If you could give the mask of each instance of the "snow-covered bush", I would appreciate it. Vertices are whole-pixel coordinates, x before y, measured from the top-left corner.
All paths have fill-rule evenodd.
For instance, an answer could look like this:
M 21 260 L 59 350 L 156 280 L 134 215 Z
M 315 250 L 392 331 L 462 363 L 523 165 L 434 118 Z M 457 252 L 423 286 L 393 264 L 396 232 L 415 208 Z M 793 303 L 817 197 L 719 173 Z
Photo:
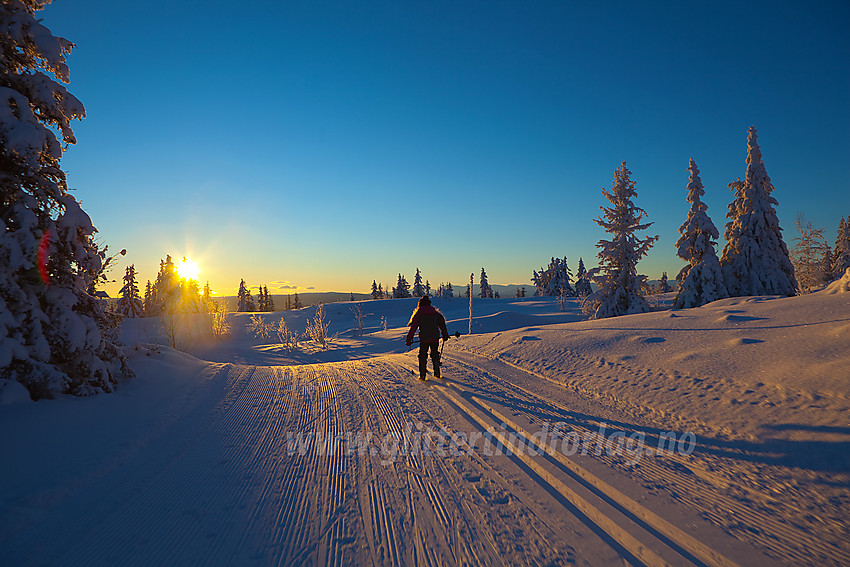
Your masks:
M 305 332 L 312 341 L 318 344 L 323 348 L 327 348 L 329 321 L 325 320 L 325 309 L 323 304 L 319 303 L 316 308 L 314 318 L 308 321 Z
M 728 185 L 735 193 L 735 198 L 728 208 L 725 236 L 726 243 L 720 262 L 723 270 L 726 287 L 731 297 L 767 295 L 795 295 L 798 286 L 787 247 L 782 237 L 778 219 L 773 206 L 779 204 L 771 194 L 774 189 L 764 165 L 755 127 L 750 127 L 748 137 L 748 151 L 745 181 L 738 180 Z
M 52 397 L 65 393 L 81 395 L 113 390 L 119 379 L 132 374 L 118 345 L 116 319 L 93 294 L 107 263 L 105 249 L 100 249 L 94 241 L 95 227 L 76 199 L 68 193 L 65 174 L 59 166 L 64 144 L 76 143 L 70 122 L 85 117 L 84 106 L 60 84 L 69 82 L 69 71 L 64 58 L 75 45 L 65 39 L 55 37 L 34 15 L 50 1 L 5 0 L 0 7 L 0 380 L 17 380 L 23 384 L 34 398 Z
M 291 331 L 286 324 L 286 323 L 282 317 L 278 323 L 277 329 L 276 330 L 280 344 L 287 350 L 292 351 L 296 350 L 298 347 L 298 334 Z
M 269 322 L 267 322 L 265 318 L 259 315 L 252 315 L 246 328 L 248 332 L 252 333 L 255 337 L 267 340 L 275 330 L 275 325 Z
M 603 190 L 603 195 L 612 203 L 613 207 L 602 207 L 603 216 L 593 220 L 613 236 L 611 240 L 600 240 L 597 244 L 601 266 L 591 271 L 590 275 L 599 288 L 596 292 L 588 296 L 583 304 L 583 309 L 595 319 L 650 311 L 650 307 L 642 295 L 641 285 L 644 278 L 637 274 L 636 267 L 639 260 L 646 254 L 658 237 L 654 235 L 640 240 L 634 233 L 647 229 L 653 223 L 640 223 L 646 214 L 644 210 L 634 205 L 632 198 L 636 196 L 635 184 L 630 177 L 631 173 L 624 162 L 615 171 L 612 187 L 609 191 Z

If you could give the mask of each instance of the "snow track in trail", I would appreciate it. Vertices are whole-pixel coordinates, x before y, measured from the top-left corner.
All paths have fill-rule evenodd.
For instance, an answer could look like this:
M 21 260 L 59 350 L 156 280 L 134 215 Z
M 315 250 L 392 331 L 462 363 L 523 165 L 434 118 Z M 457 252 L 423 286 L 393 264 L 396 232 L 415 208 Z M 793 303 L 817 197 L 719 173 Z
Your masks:
M 753 505 L 754 500 L 773 500 L 772 496 L 764 495 L 733 481 L 716 477 L 699 458 L 666 451 L 663 456 L 650 455 L 639 462 L 641 476 L 661 484 L 673 497 L 721 527 L 727 528 L 732 517 L 745 541 L 758 545 L 768 554 L 789 564 L 806 564 L 816 558 L 819 563 L 834 565 L 850 565 L 850 552 L 805 531 L 775 513 Z M 576 412 L 558 403 L 557 396 L 543 398 L 541 393 L 531 391 L 521 385 L 531 376 L 547 381 L 545 377 L 504 360 L 467 354 L 456 355 L 451 358 L 449 370 L 476 387 L 461 386 L 454 382 L 445 383 L 447 397 L 483 426 L 490 427 L 506 424 L 527 441 L 533 437 L 519 422 L 524 422 L 526 428 L 541 421 L 568 423 L 571 431 L 583 438 L 596 432 L 603 422 L 627 434 L 647 429 L 631 424 L 584 416 L 578 419 Z M 556 452 L 547 451 L 548 455 L 604 498 L 612 501 L 629 516 L 640 519 L 645 526 L 685 554 L 708 565 L 725 565 L 726 558 L 626 496 L 577 464 L 574 460 Z M 612 456 L 603 451 L 593 459 L 610 467 L 624 469 L 622 456 Z M 656 447 L 657 435 L 649 434 L 647 447 Z M 702 448 L 697 440 L 697 453 Z

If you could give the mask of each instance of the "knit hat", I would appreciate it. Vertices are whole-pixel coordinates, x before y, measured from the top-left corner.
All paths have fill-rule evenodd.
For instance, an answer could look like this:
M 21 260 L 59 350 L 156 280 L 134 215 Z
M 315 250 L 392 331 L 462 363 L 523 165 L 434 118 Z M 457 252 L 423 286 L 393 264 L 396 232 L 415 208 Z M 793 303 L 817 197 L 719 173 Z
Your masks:
M 420 306 L 427 305 L 431 305 L 431 301 L 429 297 L 428 296 L 424 296 L 419 299 L 418 304 Z

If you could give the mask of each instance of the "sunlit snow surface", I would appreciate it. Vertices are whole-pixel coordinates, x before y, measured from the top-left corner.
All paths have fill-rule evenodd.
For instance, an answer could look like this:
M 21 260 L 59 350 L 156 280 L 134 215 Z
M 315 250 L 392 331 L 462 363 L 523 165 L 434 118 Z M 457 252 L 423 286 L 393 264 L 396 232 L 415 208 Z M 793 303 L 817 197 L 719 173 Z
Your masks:
M 12 385 L 0 391 L 0 552 L 3 565 L 296 564 L 612 564 L 666 561 L 672 564 L 838 565 L 850 563 L 850 450 L 850 294 L 827 291 L 797 298 L 731 298 L 696 308 L 586 322 L 575 299 L 561 313 L 554 299 L 475 300 L 472 336 L 468 336 L 468 299 L 434 300 L 447 317 L 449 331 L 464 333 L 444 346 L 445 383 L 421 383 L 412 373 L 417 360 L 402 338 L 416 300 L 364 301 L 366 336 L 353 337 L 353 303 L 326 305 L 332 339 L 326 350 L 304 340 L 296 353 L 245 332 L 252 314 L 230 314 L 231 337 L 216 344 L 184 331 L 180 352 L 164 347 L 152 320 L 126 320 L 124 334 L 137 377 L 109 395 L 30 402 Z M 509 456 L 458 445 L 443 454 L 393 450 L 393 440 L 442 431 L 467 436 L 487 432 L 549 435 L 554 424 L 579 436 L 605 428 L 604 437 L 645 435 L 649 449 L 664 432 L 696 439 L 690 451 L 659 455 L 620 455 L 592 445 L 587 455 L 575 454 Z M 294 455 L 290 441 L 298 433 L 339 435 L 340 450 L 323 454 L 310 444 Z M 316 308 L 261 316 L 301 332 Z M 345 434 L 374 434 L 374 454 L 344 450 Z

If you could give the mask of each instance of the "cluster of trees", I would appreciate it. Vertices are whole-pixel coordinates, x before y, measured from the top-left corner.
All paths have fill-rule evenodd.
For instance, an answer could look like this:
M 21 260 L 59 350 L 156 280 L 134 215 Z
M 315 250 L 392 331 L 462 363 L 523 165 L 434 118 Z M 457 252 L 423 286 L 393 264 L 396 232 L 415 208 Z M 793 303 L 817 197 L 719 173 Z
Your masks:
M 676 308 L 696 307 L 722 298 L 755 295 L 795 295 L 798 286 L 788 249 L 783 239 L 774 207 L 778 203 L 772 195 L 773 187 L 764 165 L 755 128 L 751 127 L 748 134 L 748 151 L 745 177 L 729 184 L 735 195 L 728 208 L 725 236 L 726 244 L 719 259 L 715 247 L 719 233 L 707 213 L 707 207 L 700 198 L 705 194 L 696 163 L 691 158 L 688 168 L 687 201 L 692 204 L 687 217 L 679 229 L 680 237 L 676 244 L 678 256 L 688 263 L 677 276 Z M 641 291 L 647 277 L 637 274 L 636 265 L 657 239 L 657 235 L 640 238 L 635 233 L 648 229 L 652 223 L 642 222 L 647 213 L 633 203 L 636 193 L 630 172 L 624 161 L 616 171 L 611 190 L 602 192 L 613 206 L 602 208 L 603 214 L 596 222 L 612 235 L 611 240 L 600 240 L 597 246 L 601 266 L 591 272 L 600 290 L 590 296 L 585 309 L 596 318 L 650 311 Z
M 176 313 L 213 313 L 215 306 L 208 281 L 200 291 L 198 280 L 180 277 L 171 256 L 167 255 L 165 259 L 160 261 L 160 269 L 154 282 L 147 281 L 143 298 L 141 295 L 136 280 L 136 270 L 132 264 L 126 268 L 117 304 L 117 312 L 124 317 L 154 317 Z
M 407 281 L 403 274 L 399 273 L 396 286 L 391 288 L 391 291 L 385 291 L 384 285 L 373 280 L 370 294 L 373 299 L 391 299 L 430 296 L 445 298 L 453 297 L 453 289 L 450 283 L 446 284 L 441 283 L 436 290 L 432 289 L 430 282 L 422 276 L 420 269 L 417 266 L 412 287 Z
M 256 303 L 253 297 L 250 290 L 246 285 L 243 278 L 240 282 L 237 294 L 237 312 L 273 312 L 277 310 L 275 304 L 273 296 L 269 293 L 267 286 L 263 285 L 258 286 L 258 297 Z M 300 309 L 302 306 L 301 299 L 296 291 L 292 296 L 287 295 L 283 310 Z

